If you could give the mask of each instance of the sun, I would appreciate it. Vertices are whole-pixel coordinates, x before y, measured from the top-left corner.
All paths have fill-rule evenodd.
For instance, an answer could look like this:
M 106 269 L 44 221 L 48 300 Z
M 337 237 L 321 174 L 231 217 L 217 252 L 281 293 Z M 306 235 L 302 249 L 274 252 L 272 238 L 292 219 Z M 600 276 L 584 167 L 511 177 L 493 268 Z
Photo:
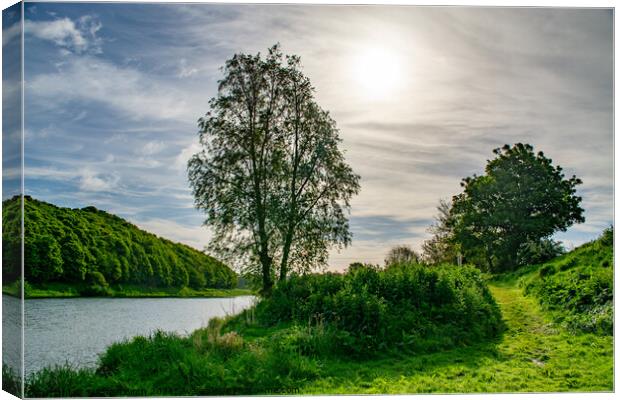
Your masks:
M 355 57 L 353 71 L 353 77 L 362 94 L 375 100 L 385 99 L 397 91 L 403 80 L 401 62 L 396 53 L 380 47 L 366 48 Z

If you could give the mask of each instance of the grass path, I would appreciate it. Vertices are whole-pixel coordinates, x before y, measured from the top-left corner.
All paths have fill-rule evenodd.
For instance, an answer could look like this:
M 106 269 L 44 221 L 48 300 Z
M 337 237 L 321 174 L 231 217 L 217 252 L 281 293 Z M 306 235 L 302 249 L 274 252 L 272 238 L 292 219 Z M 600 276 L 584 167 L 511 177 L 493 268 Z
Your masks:
M 491 290 L 501 308 L 507 330 L 495 342 L 475 345 L 427 355 L 394 357 L 364 362 L 354 362 L 330 361 L 325 363 L 323 378 L 310 382 L 301 388 L 302 393 L 439 393 L 466 392 L 514 392 L 613 391 L 613 338 L 586 334 L 575 335 L 554 324 L 533 299 L 523 295 L 521 289 L 512 283 L 490 285 Z

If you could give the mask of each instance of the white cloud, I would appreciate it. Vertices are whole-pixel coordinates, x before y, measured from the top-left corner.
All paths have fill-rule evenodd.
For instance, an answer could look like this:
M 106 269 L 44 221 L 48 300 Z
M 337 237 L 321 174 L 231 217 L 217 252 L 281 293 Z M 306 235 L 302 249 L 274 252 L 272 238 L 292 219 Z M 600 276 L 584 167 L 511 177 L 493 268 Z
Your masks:
M 73 56 L 69 57 L 64 64 L 60 65 L 57 72 L 37 75 L 26 85 L 27 94 L 37 101 L 43 100 L 56 104 L 72 100 L 81 100 L 94 101 L 111 107 L 130 118 L 138 120 L 144 119 L 167 120 L 165 119 L 179 120 L 183 122 L 194 121 L 204 112 L 198 99 L 204 97 L 199 93 L 189 93 L 178 88 L 174 83 L 156 79 L 134 68 L 118 66 L 100 58 L 87 55 L 77 57 Z
M 95 192 L 104 191 L 109 191 L 114 189 L 117 185 L 119 180 L 118 176 L 114 175 L 105 175 L 97 173 L 91 169 L 87 167 L 79 171 L 80 181 L 80 188 L 85 191 L 91 191 Z
M 21 23 L 17 22 L 6 28 L 5 27 L 2 31 L 2 45 L 3 47 L 21 35 Z
M 200 71 L 197 68 L 188 66 L 187 60 L 184 58 L 182 58 L 179 63 L 178 74 L 179 78 L 185 78 L 194 75 Z
M 78 52 L 84 51 L 88 46 L 88 41 L 77 28 L 74 22 L 69 17 L 50 21 L 33 21 L 27 20 L 25 31 L 30 34 L 40 39 L 51 41 L 59 46 L 70 48 Z
M 97 36 L 97 32 L 101 29 L 102 25 L 96 18 L 90 15 L 84 15 L 77 20 L 77 22 L 66 17 L 47 21 L 39 21 L 25 20 L 25 34 L 34 36 L 40 39 L 49 41 L 63 48 L 65 55 L 67 50 L 77 53 L 82 53 L 86 51 L 94 53 L 101 53 L 101 39 Z
M 161 141 L 151 141 L 149 142 L 148 142 L 144 145 L 136 150 L 136 153 L 139 154 L 146 156 L 150 156 L 155 155 L 161 152 L 165 147 L 164 143 Z
M 172 168 L 174 168 L 181 171 L 185 171 L 187 167 L 187 164 L 190 158 L 199 151 L 201 150 L 201 146 L 198 143 L 194 142 L 188 146 L 182 149 L 176 158 Z

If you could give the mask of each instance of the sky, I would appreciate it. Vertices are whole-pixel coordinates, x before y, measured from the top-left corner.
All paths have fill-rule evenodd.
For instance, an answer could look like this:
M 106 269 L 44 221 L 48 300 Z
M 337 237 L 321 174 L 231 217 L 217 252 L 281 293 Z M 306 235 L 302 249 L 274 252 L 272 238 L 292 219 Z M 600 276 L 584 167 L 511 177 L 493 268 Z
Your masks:
M 584 181 L 578 190 L 587 221 L 554 236 L 570 248 L 597 237 L 613 220 L 613 15 L 611 10 L 357 6 L 153 4 L 91 4 L 25 3 L 25 190 L 27 195 L 62 206 L 77 207 L 92 205 L 120 216 L 155 234 L 202 249 L 212 235 L 203 224 L 204 216 L 194 208 L 185 170 L 188 158 L 198 150 L 197 120 L 208 111 L 208 100 L 216 95 L 223 63 L 235 53 L 263 53 L 278 41 L 286 54 L 299 54 L 305 73 L 314 84 L 316 101 L 336 119 L 347 161 L 361 177 L 361 193 L 352 200 L 350 219 L 353 242 L 349 249 L 331 252 L 330 269 L 341 270 L 354 261 L 381 263 L 390 247 L 404 243 L 418 250 L 428 234 L 439 201 L 459 193 L 461 178 L 482 173 L 494 147 L 526 141 L 563 167 L 568 177 L 574 173 Z M 4 29 L 3 47 L 17 39 Z

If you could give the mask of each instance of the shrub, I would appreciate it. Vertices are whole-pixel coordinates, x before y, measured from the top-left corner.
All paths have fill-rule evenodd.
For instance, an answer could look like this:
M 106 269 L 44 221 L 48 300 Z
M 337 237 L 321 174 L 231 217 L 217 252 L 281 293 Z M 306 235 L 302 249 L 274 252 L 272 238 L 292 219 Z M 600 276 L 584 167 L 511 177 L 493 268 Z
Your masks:
M 306 354 L 314 350 L 319 353 L 348 354 L 355 357 L 371 355 L 380 350 L 397 347 L 403 350 L 423 351 L 433 346 L 441 348 L 491 337 L 497 334 L 501 328 L 501 318 L 499 309 L 477 269 L 469 267 L 427 267 L 422 265 L 401 263 L 382 271 L 370 267 L 358 266 L 349 270 L 346 274 L 327 274 L 293 277 L 277 286 L 270 297 L 262 300 L 256 307 L 256 318 L 258 323 L 269 326 L 288 321 L 305 329 L 296 331 L 295 341 Z M 338 349 L 324 344 L 327 338 L 337 344 Z

